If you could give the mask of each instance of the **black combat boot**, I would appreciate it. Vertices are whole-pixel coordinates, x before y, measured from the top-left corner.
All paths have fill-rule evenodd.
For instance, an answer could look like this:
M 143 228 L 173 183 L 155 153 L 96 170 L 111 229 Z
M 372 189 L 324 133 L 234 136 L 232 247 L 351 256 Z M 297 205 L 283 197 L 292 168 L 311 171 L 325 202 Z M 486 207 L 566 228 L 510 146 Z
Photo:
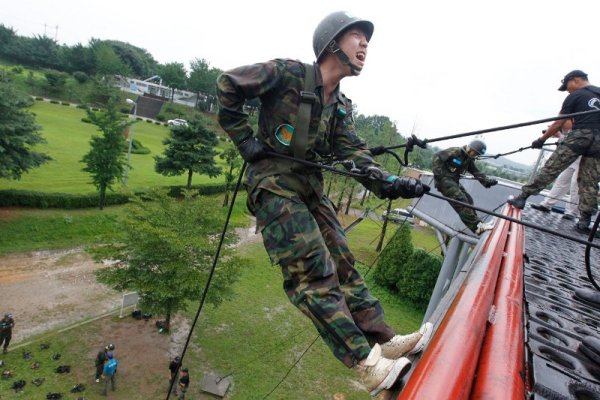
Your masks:
M 529 196 L 521 192 L 518 196 L 511 199 L 507 200 L 507 204 L 508 203 L 519 209 L 524 209 L 526 202 L 526 200 Z

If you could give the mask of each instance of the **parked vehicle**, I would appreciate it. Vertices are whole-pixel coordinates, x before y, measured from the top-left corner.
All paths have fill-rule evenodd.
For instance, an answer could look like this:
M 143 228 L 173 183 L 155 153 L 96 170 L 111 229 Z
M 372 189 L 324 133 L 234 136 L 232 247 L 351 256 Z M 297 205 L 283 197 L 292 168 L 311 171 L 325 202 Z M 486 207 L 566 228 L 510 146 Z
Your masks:
M 168 120 L 167 122 L 169 126 L 187 126 L 188 124 L 188 122 L 184 119 L 178 119 L 180 118 L 176 119 Z
M 405 209 L 400 208 L 396 208 L 391 210 L 388 217 L 387 211 L 382 212 L 382 218 L 397 223 L 401 223 L 406 220 L 407 223 L 414 224 L 414 216 L 410 212 Z

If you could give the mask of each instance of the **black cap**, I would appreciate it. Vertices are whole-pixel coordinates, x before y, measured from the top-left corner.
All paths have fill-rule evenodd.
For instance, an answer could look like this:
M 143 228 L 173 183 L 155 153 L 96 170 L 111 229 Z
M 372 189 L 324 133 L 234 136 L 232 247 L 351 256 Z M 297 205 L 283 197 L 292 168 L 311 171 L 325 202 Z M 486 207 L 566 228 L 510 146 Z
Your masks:
M 560 91 L 566 91 L 568 81 L 572 79 L 577 77 L 581 77 L 587 79 L 587 76 L 588 77 L 586 73 L 580 70 L 574 70 L 565 75 L 565 76 L 561 82 L 562 83 L 560 87 L 557 89 Z

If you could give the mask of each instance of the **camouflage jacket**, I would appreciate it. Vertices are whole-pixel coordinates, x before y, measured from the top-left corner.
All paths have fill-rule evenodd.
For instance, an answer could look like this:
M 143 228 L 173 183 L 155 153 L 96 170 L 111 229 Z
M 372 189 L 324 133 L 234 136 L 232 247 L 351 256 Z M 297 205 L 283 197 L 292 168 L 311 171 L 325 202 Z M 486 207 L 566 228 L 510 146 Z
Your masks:
M 472 174 L 479 182 L 484 183 L 487 178 L 485 174 L 478 170 L 475 164 L 475 159 L 468 157 L 465 147 L 452 147 L 441 151 L 434 154 L 432 158 L 432 169 L 434 176 L 435 182 L 448 178 L 458 182 L 461 175 L 466 171 Z
M 300 92 L 304 90 L 305 65 L 299 61 L 287 59 L 277 59 L 262 63 L 239 67 L 224 73 L 217 78 L 217 95 L 219 103 L 218 119 L 220 124 L 236 145 L 251 136 L 255 136 L 274 152 L 294 156 L 289 142 L 290 136 L 283 137 L 281 128 L 286 125 L 295 127 L 300 103 Z M 322 78 L 317 64 L 315 64 L 316 101 L 312 106 L 306 153 L 306 160 L 316 162 L 321 161 L 332 155 L 341 160 L 352 160 L 358 169 L 368 166 L 381 167 L 373 159 L 364 142 L 356 133 L 353 116 L 352 102 L 341 93 L 338 88 L 331 103 L 324 106 L 322 90 Z M 307 167 L 297 168 L 293 171 L 280 172 L 294 163 L 273 157 L 249 164 L 245 185 L 250 189 L 262 188 L 291 199 L 302 188 L 314 191 L 320 199 L 323 192 L 323 182 L 321 170 Z M 261 105 L 258 124 L 258 132 L 254 133 L 249 123 L 249 116 L 243 109 L 245 101 L 256 97 L 260 99 Z M 372 181 L 365 180 L 360 182 L 380 197 L 380 183 Z

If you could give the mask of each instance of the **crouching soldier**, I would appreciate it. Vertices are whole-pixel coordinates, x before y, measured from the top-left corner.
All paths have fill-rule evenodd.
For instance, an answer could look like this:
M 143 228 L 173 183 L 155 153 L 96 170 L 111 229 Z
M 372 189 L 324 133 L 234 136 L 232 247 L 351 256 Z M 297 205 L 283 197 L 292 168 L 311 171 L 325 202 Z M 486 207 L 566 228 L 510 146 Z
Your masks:
M 497 184 L 498 180 L 489 178 L 476 167 L 475 160 L 477 156 L 485 154 L 486 146 L 484 142 L 480 140 L 474 140 L 467 145 L 462 147 L 452 147 L 438 152 L 433 155 L 432 162 L 432 168 L 434 176 L 434 181 L 436 189 L 446 197 L 470 204 L 474 204 L 471 196 L 459 182 L 460 176 L 466 171 L 472 174 L 484 187 L 489 188 Z M 486 224 L 481 221 L 473 209 L 455 203 L 449 202 L 452 207 L 458 214 L 462 222 L 472 231 L 478 235 L 492 228 L 492 224 Z

